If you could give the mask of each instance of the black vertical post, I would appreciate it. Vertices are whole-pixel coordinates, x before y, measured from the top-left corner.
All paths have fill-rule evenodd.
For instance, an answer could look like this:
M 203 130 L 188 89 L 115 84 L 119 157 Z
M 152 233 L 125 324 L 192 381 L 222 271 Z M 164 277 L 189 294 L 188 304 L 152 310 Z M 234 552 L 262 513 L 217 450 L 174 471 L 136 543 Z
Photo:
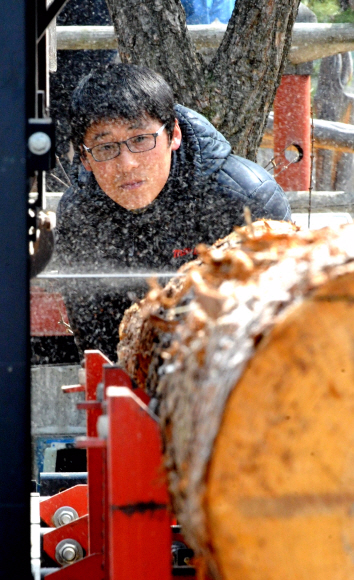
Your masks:
M 26 120 L 28 115 L 26 109 L 26 48 L 26 30 L 33 30 L 33 26 L 28 17 L 26 0 L 18 0 L 14 2 L 3 2 L 1 8 L 0 31 L 0 251 L 0 578 L 26 580 L 31 578 L 30 555 L 30 419 L 29 362 L 28 254 L 27 223 L 26 136 Z

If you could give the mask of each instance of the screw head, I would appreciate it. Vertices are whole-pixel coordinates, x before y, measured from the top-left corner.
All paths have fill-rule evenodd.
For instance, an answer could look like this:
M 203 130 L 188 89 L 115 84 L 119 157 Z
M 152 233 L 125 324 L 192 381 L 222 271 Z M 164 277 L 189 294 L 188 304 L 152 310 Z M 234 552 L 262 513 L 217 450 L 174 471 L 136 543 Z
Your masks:
M 40 131 L 34 133 L 29 137 L 28 144 L 29 149 L 33 154 L 38 155 L 42 155 L 46 153 L 50 150 L 51 146 L 51 140 L 49 136 L 45 133 Z

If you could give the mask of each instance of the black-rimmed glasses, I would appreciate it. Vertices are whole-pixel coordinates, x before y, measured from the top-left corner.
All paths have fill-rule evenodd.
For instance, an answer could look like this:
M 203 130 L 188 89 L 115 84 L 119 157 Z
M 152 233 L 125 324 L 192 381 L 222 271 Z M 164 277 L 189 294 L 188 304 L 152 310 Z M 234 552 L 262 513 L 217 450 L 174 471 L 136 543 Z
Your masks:
M 113 142 L 100 144 L 90 148 L 83 144 L 85 151 L 91 154 L 95 161 L 100 162 L 107 161 L 119 156 L 121 151 L 121 145 L 125 144 L 130 152 L 135 153 L 141 153 L 156 148 L 156 138 L 161 135 L 166 125 L 166 122 L 158 131 L 152 134 L 144 134 L 136 136 L 120 142 Z

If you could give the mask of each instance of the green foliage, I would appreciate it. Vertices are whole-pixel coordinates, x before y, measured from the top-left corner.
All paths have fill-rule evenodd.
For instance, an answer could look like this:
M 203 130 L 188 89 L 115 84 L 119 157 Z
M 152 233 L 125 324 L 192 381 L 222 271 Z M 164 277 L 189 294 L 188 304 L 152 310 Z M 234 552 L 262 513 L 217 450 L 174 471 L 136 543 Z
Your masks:
M 338 0 L 303 0 L 303 3 L 315 13 L 319 22 L 340 23 L 354 23 L 354 11 L 350 9 L 342 11 Z
M 350 9 L 347 10 L 340 13 L 335 16 L 334 21 L 336 23 L 354 23 L 354 11 Z

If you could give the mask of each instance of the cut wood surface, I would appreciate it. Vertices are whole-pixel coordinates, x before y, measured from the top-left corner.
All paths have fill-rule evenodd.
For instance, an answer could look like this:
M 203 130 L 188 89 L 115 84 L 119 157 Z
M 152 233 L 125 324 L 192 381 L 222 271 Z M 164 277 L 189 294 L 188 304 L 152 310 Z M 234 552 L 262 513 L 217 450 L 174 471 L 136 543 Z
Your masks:
M 354 225 L 346 225 L 336 230 L 300 231 L 289 223 L 262 221 L 239 230 L 210 249 L 201 246 L 199 259 L 182 267 L 180 274 L 163 289 L 154 286 L 145 299 L 127 311 L 120 328 L 119 360 L 135 380 L 153 396 L 161 421 L 170 491 L 174 508 L 187 540 L 212 578 L 227 580 L 274 580 L 279 579 L 354 580 L 354 256 Z

